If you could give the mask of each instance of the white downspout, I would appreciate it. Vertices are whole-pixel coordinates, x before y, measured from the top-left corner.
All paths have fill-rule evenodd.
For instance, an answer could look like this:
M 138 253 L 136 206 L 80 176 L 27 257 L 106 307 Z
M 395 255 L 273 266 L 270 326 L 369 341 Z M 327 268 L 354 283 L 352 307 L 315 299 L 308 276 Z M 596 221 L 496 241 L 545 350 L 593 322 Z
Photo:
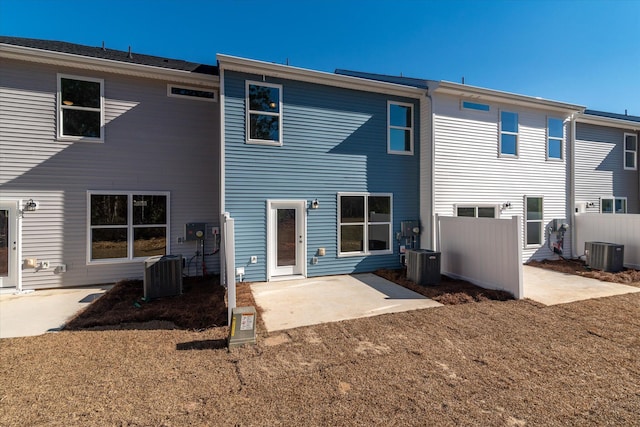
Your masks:
M 570 215 L 571 251 L 571 258 L 576 258 L 577 256 L 576 248 L 577 242 L 576 217 L 575 206 L 575 155 L 576 133 L 576 125 L 577 113 L 572 113 L 570 120 L 570 132 L 569 157 L 570 161 L 569 174 L 569 205 Z

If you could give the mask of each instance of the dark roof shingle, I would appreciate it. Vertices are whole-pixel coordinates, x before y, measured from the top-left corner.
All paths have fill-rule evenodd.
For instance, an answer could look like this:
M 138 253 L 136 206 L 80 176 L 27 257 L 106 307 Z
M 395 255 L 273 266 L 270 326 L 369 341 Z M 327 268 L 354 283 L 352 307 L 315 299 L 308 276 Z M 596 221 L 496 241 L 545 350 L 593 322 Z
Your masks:
M 93 58 L 104 59 L 133 64 L 142 65 L 203 74 L 218 75 L 218 67 L 216 66 L 196 63 L 180 60 L 141 54 L 133 52 L 130 57 L 128 52 L 98 47 L 93 47 L 65 42 L 5 36 L 0 36 L 0 43 L 69 54 Z
M 636 122 L 640 122 L 640 116 L 636 116 L 624 114 L 612 113 L 594 110 L 587 109 L 584 113 L 585 115 L 589 115 L 616 119 L 632 121 Z

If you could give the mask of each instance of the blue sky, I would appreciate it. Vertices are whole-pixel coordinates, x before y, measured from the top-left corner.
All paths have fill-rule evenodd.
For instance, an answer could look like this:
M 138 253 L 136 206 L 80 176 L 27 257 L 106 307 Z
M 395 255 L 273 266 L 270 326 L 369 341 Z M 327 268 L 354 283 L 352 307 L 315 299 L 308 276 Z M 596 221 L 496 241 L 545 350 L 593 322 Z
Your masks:
M 290 1 L 218 0 L 0 0 L 0 33 L 4 35 L 57 40 L 94 46 L 105 43 L 108 48 L 137 52 L 215 65 L 216 52 L 256 59 L 330 72 L 338 68 L 459 82 L 464 75 L 466 84 L 579 104 L 594 109 L 640 116 L 640 0 L 522 0 L 432 1 L 410 0 L 308 0 Z

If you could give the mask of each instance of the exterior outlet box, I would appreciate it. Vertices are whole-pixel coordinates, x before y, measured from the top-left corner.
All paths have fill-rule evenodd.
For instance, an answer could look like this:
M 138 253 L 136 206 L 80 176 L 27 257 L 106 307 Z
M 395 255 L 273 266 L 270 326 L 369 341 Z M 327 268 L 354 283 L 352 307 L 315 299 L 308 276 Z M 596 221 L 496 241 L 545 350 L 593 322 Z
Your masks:
M 318 249 L 318 256 L 324 256 L 326 255 L 326 251 L 324 247 Z
M 212 227 L 211 230 L 211 234 L 214 236 L 216 236 L 220 234 L 220 230 L 219 227 Z
M 244 267 L 237 267 L 236 270 L 236 274 L 237 276 L 242 275 L 246 274 L 245 273 L 245 271 Z
M 185 226 L 185 241 L 193 241 L 204 240 L 206 235 L 206 223 L 187 223 Z
M 41 261 L 41 265 L 40 263 L 42 269 L 46 269 L 50 268 L 50 262 L 48 261 Z
M 250 259 L 250 263 L 252 264 L 256 264 L 258 259 L 257 256 L 251 256 Z
M 311 264 L 315 265 L 318 264 L 318 257 L 312 257 L 311 262 Z
M 246 344 L 256 344 L 256 325 L 257 319 L 255 307 L 237 307 L 232 309 L 231 324 L 229 329 L 228 346 L 230 348 L 240 346 Z
M 56 273 L 63 273 L 67 271 L 67 265 L 65 264 L 61 264 L 57 266 L 54 271 Z

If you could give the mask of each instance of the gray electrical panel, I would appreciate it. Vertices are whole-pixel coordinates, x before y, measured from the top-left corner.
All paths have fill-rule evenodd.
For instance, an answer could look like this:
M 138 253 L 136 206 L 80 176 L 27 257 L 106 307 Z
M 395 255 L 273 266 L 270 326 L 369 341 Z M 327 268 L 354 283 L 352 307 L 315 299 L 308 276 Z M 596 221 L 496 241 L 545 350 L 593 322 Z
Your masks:
M 256 325 L 257 319 L 255 307 L 237 307 L 232 309 L 232 315 L 231 324 L 229 329 L 228 346 L 230 348 L 247 344 L 256 344 Z
M 204 240 L 206 237 L 206 223 L 186 223 L 185 226 L 185 241 L 191 241 Z
M 404 221 L 401 221 L 401 237 L 413 237 L 419 235 L 420 229 L 419 221 L 415 220 L 408 220 Z

